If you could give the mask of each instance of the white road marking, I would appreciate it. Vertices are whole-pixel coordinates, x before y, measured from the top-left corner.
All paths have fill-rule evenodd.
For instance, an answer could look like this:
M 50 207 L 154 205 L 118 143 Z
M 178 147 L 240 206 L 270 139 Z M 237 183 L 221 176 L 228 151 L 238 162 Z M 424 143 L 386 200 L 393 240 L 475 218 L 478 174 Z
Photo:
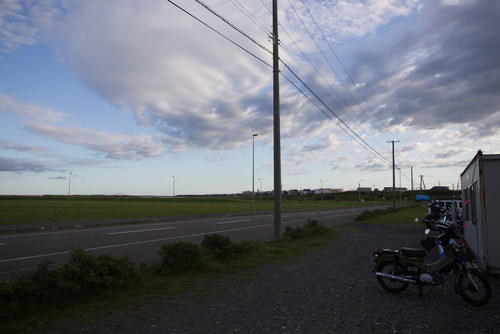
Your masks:
M 224 233 L 240 231 L 253 229 L 257 229 L 270 226 L 274 224 L 262 224 L 264 225 L 259 225 L 232 229 L 222 230 L 200 233 L 198 233 L 180 236 L 176 236 L 164 238 L 141 241 L 126 243 L 95 247 L 84 249 L 85 251 L 89 251 L 106 249 L 120 247 L 138 245 L 142 244 L 153 243 L 172 240 L 193 237 L 202 236 L 207 234 L 216 233 Z M 12 262 L 52 256 L 69 254 L 71 251 L 61 251 L 63 252 L 50 253 L 16 258 L 6 259 L 0 260 L 0 263 Z
M 298 220 L 296 220 L 288 221 L 284 222 L 284 224 L 288 224 L 300 222 L 304 222 L 304 220 L 302 219 Z
M 0 243 L 0 246 L 5 246 L 7 244 L 4 243 Z
M 250 221 L 250 219 L 246 219 L 244 220 L 237 220 L 233 221 L 219 222 L 217 223 L 218 225 L 229 224 L 235 223 L 246 222 Z
M 60 252 L 45 254 L 36 255 L 23 257 L 8 259 L 0 260 L 0 263 L 10 262 L 24 260 L 39 258 L 44 257 L 59 255 L 62 255 L 70 253 L 70 251 L 63 251 L 65 252 Z
M 167 230 L 176 229 L 176 227 L 167 227 L 163 228 L 147 229 L 138 230 L 134 230 L 118 232 L 113 232 L 107 234 L 109 235 L 113 235 L 126 234 L 135 233 L 146 232 L 163 230 Z

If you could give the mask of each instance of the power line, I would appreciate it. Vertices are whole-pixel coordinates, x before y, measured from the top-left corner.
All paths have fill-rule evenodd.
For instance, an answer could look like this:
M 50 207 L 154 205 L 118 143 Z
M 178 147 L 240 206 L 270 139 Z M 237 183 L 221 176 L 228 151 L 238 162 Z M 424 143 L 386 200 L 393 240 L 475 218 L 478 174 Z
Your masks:
M 264 50 L 271 54 L 274 53 L 266 47 L 261 44 L 230 22 L 221 15 L 216 12 L 208 6 L 201 1 L 199 0 L 194 0 L 198 3 L 220 19 L 227 24 L 232 28 L 250 40 L 255 44 L 262 48 Z
M 390 162 L 374 148 L 362 138 L 336 113 L 321 98 L 284 62 L 281 59 L 279 60 L 302 85 L 304 87 L 339 121 L 344 126 L 342 127 L 338 122 L 337 124 L 343 131 L 359 144 L 367 149 L 383 160 L 390 163 Z M 266 65 L 272 68 L 273 66 L 269 64 L 265 61 L 228 37 L 196 16 L 175 3 L 171 0 L 166 0 L 170 3 L 199 22 L 231 43 L 241 49 Z M 247 38 L 252 42 L 267 52 L 272 54 L 274 53 L 226 19 L 201 1 L 199 0 L 194 0 L 232 28 Z M 284 77 L 302 94 L 310 101 L 326 116 L 330 119 L 334 120 L 321 108 L 302 90 L 288 78 Z M 309 59 L 309 61 L 319 74 L 319 71 L 315 67 Z M 270 9 L 266 6 L 268 10 Z
M 360 96 L 370 109 L 374 112 L 374 109 L 364 96 L 361 91 L 357 86 L 341 60 L 336 53 L 328 40 L 319 26 L 314 17 L 311 13 L 309 9 L 305 4 L 303 0 L 300 0 L 303 6 L 306 10 L 312 20 L 320 33 L 323 39 L 326 43 L 333 54 L 343 69 L 345 73 L 350 80 L 353 86 Z M 368 116 L 364 110 L 360 108 L 361 111 L 368 117 Z M 375 126 L 380 132 L 382 132 L 376 125 Z M 354 96 L 349 92 L 353 98 L 354 100 Z
M 203 21 L 193 14 L 189 12 L 182 7 L 175 3 L 171 0 L 165 0 L 167 1 L 173 5 L 205 26 L 234 45 L 241 49 L 267 66 L 272 68 L 272 65 L 267 63 L 267 62 L 251 52 L 247 49 L 242 46 L 223 34 L 205 22 Z
M 255 17 L 251 12 L 246 9 L 246 7 L 237 0 L 230 0 L 232 4 L 236 7 L 245 15 L 252 21 L 264 32 L 269 36 L 271 36 L 272 32 Z
M 390 163 L 390 161 L 388 160 L 369 144 L 362 138 L 341 118 L 313 91 L 310 88 L 307 84 L 298 77 L 288 65 L 281 60 L 281 63 L 294 75 L 297 80 L 299 80 L 302 85 L 311 92 L 316 99 L 333 115 L 345 126 L 348 130 L 374 153 L 381 158 L 386 161 Z M 350 137 L 354 139 L 352 136 Z M 356 140 L 358 143 L 360 142 Z

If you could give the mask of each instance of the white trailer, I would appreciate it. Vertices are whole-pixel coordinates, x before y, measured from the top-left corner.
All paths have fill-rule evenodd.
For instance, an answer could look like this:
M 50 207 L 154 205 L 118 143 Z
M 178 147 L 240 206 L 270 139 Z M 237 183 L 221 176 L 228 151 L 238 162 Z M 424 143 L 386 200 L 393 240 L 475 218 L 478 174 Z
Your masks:
M 485 271 L 496 274 L 500 274 L 500 154 L 494 154 L 488 155 L 479 150 L 476 155 L 462 173 L 461 178 L 462 200 L 463 205 L 464 235 L 465 241 Z

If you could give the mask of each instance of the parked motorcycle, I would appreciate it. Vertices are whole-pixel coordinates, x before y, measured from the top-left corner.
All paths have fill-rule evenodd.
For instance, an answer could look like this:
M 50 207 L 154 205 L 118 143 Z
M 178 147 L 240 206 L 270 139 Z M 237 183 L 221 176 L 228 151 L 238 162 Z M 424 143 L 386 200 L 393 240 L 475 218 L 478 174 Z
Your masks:
M 404 291 L 411 283 L 417 285 L 420 298 L 423 294 L 423 286 L 429 286 L 442 285 L 450 277 L 454 276 L 455 291 L 467 302 L 473 305 L 478 306 L 486 304 L 491 296 L 491 289 L 488 279 L 477 269 L 471 267 L 471 263 L 467 261 L 466 249 L 461 243 L 449 242 L 453 239 L 461 239 L 452 223 L 448 228 L 438 236 L 433 237 L 429 236 L 430 230 L 426 229 L 427 238 L 422 241 L 422 245 L 429 251 L 438 243 L 443 249 L 443 256 L 433 263 L 426 263 L 426 250 L 405 247 L 397 250 L 385 249 L 376 249 L 373 253 L 375 264 L 374 270 L 378 281 L 383 288 L 392 293 L 398 293 Z

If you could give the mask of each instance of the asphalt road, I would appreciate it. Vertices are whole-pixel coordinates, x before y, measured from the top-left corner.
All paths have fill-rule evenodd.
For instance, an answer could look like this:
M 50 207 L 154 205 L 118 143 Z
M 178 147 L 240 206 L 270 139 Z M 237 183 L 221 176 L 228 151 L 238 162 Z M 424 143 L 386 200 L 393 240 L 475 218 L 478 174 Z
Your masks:
M 23 227 L 25 231 L 8 232 L 6 227 L 0 231 L 0 280 L 10 280 L 19 272 L 25 272 L 35 270 L 38 264 L 48 260 L 55 265 L 63 264 L 68 259 L 72 249 L 83 249 L 93 254 L 109 254 L 115 256 L 128 256 L 132 261 L 150 263 L 160 259 L 157 254 L 162 244 L 178 241 L 200 242 L 205 234 L 217 233 L 229 236 L 233 241 L 245 240 L 254 240 L 261 241 L 271 239 L 273 235 L 273 214 L 256 214 L 254 215 L 237 215 L 198 217 L 194 218 L 184 217 L 177 220 L 158 219 L 132 224 L 120 224 L 116 222 L 108 224 L 101 222 L 99 227 L 88 227 L 96 225 L 89 222 L 75 225 L 70 223 L 60 224 L 53 230 L 40 230 L 40 227 L 27 225 Z M 305 224 L 309 218 L 323 222 L 327 226 L 341 225 L 352 221 L 357 215 L 368 207 L 350 208 L 282 213 L 283 225 L 295 227 Z

